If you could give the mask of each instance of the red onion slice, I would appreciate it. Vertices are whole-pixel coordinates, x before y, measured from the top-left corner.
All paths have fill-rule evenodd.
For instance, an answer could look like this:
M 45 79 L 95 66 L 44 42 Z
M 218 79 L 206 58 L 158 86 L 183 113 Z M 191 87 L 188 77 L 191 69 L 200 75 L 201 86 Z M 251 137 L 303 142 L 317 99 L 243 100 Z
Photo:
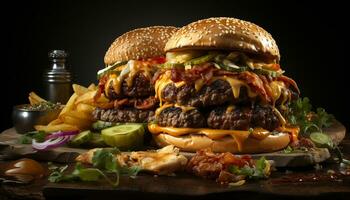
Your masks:
M 37 140 L 33 139 L 32 141 L 32 147 L 37 150 L 46 150 L 58 147 L 63 145 L 67 142 L 74 136 L 71 135 L 67 135 L 69 136 L 65 136 L 49 139 L 41 143 L 35 141 Z
M 61 131 L 55 132 L 51 134 L 46 137 L 46 140 L 60 137 L 69 136 L 73 136 L 78 134 L 80 132 L 77 130 L 73 131 L 63 131 L 65 132 Z

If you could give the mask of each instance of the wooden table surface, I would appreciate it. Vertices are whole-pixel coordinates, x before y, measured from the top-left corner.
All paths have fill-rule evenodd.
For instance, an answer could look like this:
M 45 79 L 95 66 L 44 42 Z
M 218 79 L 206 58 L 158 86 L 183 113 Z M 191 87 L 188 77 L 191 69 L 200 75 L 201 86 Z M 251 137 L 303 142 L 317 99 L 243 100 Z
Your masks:
M 115 188 L 111 187 L 104 183 L 61 183 L 55 184 L 47 182 L 46 178 L 41 179 L 29 184 L 24 185 L 10 184 L 1 184 L 0 189 L 0 200 L 5 199 L 90 199 L 94 199 L 103 197 L 103 199 L 128 199 L 137 198 L 168 199 L 210 199 L 243 197 L 246 199 L 270 199 L 276 197 L 286 199 L 327 199 L 331 198 L 338 199 L 348 199 L 346 195 L 350 195 L 350 176 L 334 176 L 333 180 L 328 172 L 331 169 L 338 173 L 340 164 L 335 164 L 331 162 L 321 163 L 322 169 L 316 171 L 314 167 L 304 168 L 277 169 L 269 179 L 260 181 L 248 181 L 245 185 L 237 187 L 229 187 L 220 185 L 211 180 L 206 180 L 186 174 L 179 174 L 175 177 L 165 177 L 161 176 L 155 177 L 151 175 L 142 174 L 135 179 L 126 177 L 122 177 L 119 187 Z M 342 142 L 341 146 L 346 157 L 350 158 L 350 140 L 347 139 Z M 318 180 L 313 180 L 314 174 L 318 174 Z M 6 164 L 6 161 L 0 161 L 0 164 Z M 47 164 L 43 163 L 44 167 Z

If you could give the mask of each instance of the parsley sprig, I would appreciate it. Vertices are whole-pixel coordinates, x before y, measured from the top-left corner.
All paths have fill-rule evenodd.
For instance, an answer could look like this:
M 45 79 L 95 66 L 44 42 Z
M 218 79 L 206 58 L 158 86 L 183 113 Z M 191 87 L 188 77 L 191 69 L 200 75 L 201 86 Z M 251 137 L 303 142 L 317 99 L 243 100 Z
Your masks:
M 120 165 L 115 156 L 121 152 L 116 148 L 103 148 L 105 149 L 100 149 L 95 152 L 92 159 L 92 163 L 93 167 L 84 167 L 81 163 L 77 163 L 74 170 L 70 174 L 65 173 L 68 166 L 67 165 L 62 167 L 50 166 L 49 168 L 52 172 L 48 179 L 51 182 L 74 181 L 96 181 L 104 179 L 110 184 L 115 187 L 119 185 L 119 178 L 121 174 L 126 174 L 131 177 L 135 177 L 139 173 L 141 169 L 135 166 L 131 167 L 124 167 Z M 109 178 L 108 174 L 115 174 L 116 178 L 114 181 Z

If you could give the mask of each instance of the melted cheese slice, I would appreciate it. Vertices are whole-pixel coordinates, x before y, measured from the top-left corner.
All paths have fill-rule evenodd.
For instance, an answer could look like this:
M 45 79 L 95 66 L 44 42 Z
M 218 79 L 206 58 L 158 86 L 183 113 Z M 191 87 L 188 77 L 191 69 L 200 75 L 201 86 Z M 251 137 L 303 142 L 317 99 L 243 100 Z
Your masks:
M 292 127 L 282 126 L 282 127 L 278 129 L 278 130 L 282 132 L 286 132 L 290 133 L 292 137 L 292 141 L 298 141 L 298 137 L 300 130 L 300 128 L 298 127 Z
M 185 106 L 177 104 L 167 103 L 165 103 L 165 104 L 156 109 L 155 114 L 157 116 L 165 109 L 169 107 L 176 107 L 181 108 L 182 111 L 185 112 L 195 109 L 195 107 L 189 106 Z
M 172 80 L 170 79 L 171 75 L 171 71 L 166 71 L 165 73 L 161 75 L 159 79 L 156 81 L 155 86 L 155 96 L 159 99 L 160 103 L 160 106 L 162 106 L 162 92 L 165 87 L 169 84 L 172 83 Z
M 158 126 L 160 125 L 154 124 L 149 124 L 148 127 L 149 131 L 153 134 L 156 134 L 165 133 L 175 137 L 178 137 L 189 134 L 198 134 L 205 135 L 209 138 L 214 140 L 219 139 L 220 139 L 226 136 L 230 136 L 233 137 L 236 142 L 237 142 L 238 150 L 241 150 L 243 144 L 248 138 L 251 135 L 253 138 L 261 140 L 269 136 L 270 132 L 261 128 L 256 128 L 251 132 L 247 131 L 235 130 L 222 130 L 218 129 L 200 128 L 185 128 L 163 127 Z
M 214 80 L 217 79 L 225 80 L 226 81 L 230 84 L 233 94 L 234 98 L 239 98 L 240 94 L 240 88 L 243 86 L 247 88 L 248 96 L 251 98 L 253 98 L 257 96 L 257 94 L 251 90 L 251 89 L 247 84 L 242 81 L 235 78 L 230 77 L 226 76 L 221 76 L 223 77 L 214 77 Z
M 275 105 L 275 103 L 278 99 L 282 98 L 281 105 L 283 109 L 285 107 L 284 103 L 285 105 L 291 97 L 291 93 L 290 92 L 287 88 L 284 82 L 280 81 L 272 81 L 267 87 L 270 89 L 273 101 L 273 105 Z
M 240 90 L 242 86 L 247 88 L 248 96 L 251 98 L 255 98 L 257 95 L 257 93 L 253 92 L 249 86 L 244 82 L 235 78 L 227 76 L 217 76 L 219 77 L 214 77 L 211 79 L 209 84 L 218 79 L 226 81 L 230 84 L 233 94 L 234 98 L 239 98 L 240 94 Z M 166 71 L 156 82 L 155 86 L 155 90 L 156 96 L 160 101 L 160 105 L 162 105 L 162 93 L 163 89 L 169 84 L 174 82 L 171 79 L 171 71 Z M 202 87 L 206 84 L 203 79 L 199 79 L 195 81 L 194 85 L 197 92 L 201 90 Z M 175 83 L 175 85 L 177 88 L 182 86 L 186 84 L 184 81 L 179 82 Z
M 128 87 L 132 87 L 133 81 L 136 75 L 140 72 L 142 72 L 144 76 L 150 80 L 152 79 L 151 71 L 153 67 L 150 65 L 141 61 L 130 60 L 127 64 L 130 68 L 130 69 L 129 73 L 128 73 L 123 76 L 121 74 L 118 76 L 115 74 L 110 74 L 107 81 L 105 88 L 105 94 L 109 95 L 108 94 L 108 88 L 109 88 L 111 84 L 116 94 L 120 94 L 121 93 L 121 89 L 122 83 L 125 79 L 126 82 Z M 126 65 L 123 65 L 117 68 L 113 70 L 115 71 L 122 71 L 126 66 Z

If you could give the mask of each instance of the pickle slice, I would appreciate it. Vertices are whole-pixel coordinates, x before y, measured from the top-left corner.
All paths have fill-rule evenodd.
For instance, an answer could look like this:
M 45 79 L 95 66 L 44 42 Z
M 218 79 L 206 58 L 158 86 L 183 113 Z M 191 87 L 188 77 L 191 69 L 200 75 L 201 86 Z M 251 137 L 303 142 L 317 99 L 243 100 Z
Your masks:
M 92 133 L 92 138 L 87 142 L 87 146 L 90 147 L 105 147 L 107 146 L 102 137 L 101 134 L 97 133 Z
M 119 148 L 121 150 L 134 150 L 143 145 L 143 139 L 145 131 L 143 124 L 122 124 L 124 125 L 119 125 L 104 129 L 101 132 L 102 137 L 104 141 L 107 145 Z
M 92 134 L 90 130 L 86 130 L 86 131 L 81 132 L 77 135 L 70 141 L 70 145 L 75 146 L 80 146 L 80 145 L 85 143 L 89 141 L 92 137 Z
M 319 132 L 314 132 L 310 134 L 310 139 L 314 142 L 317 147 L 332 147 L 332 142 L 331 138 L 327 134 Z

